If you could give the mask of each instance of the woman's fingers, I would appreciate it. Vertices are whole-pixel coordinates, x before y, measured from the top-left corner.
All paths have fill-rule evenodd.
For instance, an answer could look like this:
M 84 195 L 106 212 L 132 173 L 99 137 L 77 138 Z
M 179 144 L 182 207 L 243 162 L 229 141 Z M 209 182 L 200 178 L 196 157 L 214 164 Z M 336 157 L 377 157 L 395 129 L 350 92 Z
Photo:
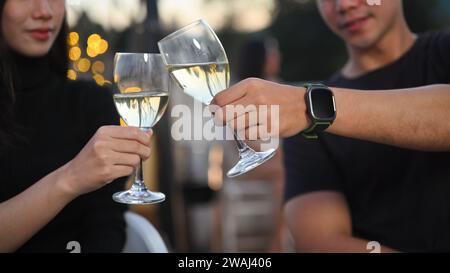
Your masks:
M 131 166 L 117 165 L 113 167 L 114 173 L 115 180 L 116 179 L 122 177 L 129 176 L 134 173 L 135 168 L 131 167 Z
M 138 167 L 141 161 L 141 157 L 139 155 L 135 154 L 128 153 L 124 153 L 113 152 L 110 156 L 111 164 L 115 166 L 119 165 L 132 167 L 133 168 Z
M 111 148 L 114 152 L 123 153 L 134 154 L 138 154 L 144 161 L 150 157 L 151 152 L 151 148 L 139 142 L 131 140 L 119 139 L 115 139 L 110 142 Z
M 151 137 L 153 133 L 151 130 L 147 132 L 142 131 L 138 128 L 132 127 L 110 126 L 104 126 L 99 129 L 97 133 L 101 136 L 105 136 L 117 139 L 122 139 L 133 140 L 137 141 L 146 146 L 149 146 L 151 142 Z

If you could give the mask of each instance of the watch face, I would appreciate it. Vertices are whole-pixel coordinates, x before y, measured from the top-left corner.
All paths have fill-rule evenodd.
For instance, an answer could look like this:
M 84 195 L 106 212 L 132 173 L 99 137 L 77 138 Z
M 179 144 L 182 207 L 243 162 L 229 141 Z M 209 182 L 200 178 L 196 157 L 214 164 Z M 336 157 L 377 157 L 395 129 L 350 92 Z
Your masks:
M 336 113 L 333 93 L 329 89 L 323 88 L 314 88 L 310 93 L 310 102 L 312 107 L 311 111 L 315 118 L 321 120 L 334 120 Z

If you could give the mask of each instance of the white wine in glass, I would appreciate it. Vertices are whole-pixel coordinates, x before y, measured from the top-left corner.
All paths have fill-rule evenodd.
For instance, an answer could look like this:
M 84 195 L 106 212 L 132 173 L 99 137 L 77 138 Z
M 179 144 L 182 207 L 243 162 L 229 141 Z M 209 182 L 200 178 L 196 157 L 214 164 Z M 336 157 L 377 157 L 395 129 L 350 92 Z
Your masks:
M 117 109 L 120 115 L 128 126 L 137 127 L 146 131 L 150 130 L 160 119 L 164 113 L 167 107 L 169 99 L 168 92 L 148 91 L 144 92 L 131 93 L 119 94 L 114 94 L 114 101 Z
M 228 62 L 224 62 L 220 63 L 193 64 L 167 66 L 171 75 L 183 89 L 185 93 L 197 100 L 207 105 L 210 104 L 216 94 L 225 89 L 229 86 L 230 78 L 230 71 Z
M 139 128 L 144 131 L 150 130 L 159 121 L 166 109 L 169 101 L 168 84 L 169 75 L 166 69 L 165 64 L 160 54 L 128 53 L 117 53 L 115 57 L 114 68 L 114 76 L 115 86 L 113 98 L 119 114 L 128 126 Z M 112 198 L 117 202 L 129 204 L 152 204 L 161 202 L 165 200 L 165 194 L 148 190 L 143 179 L 142 160 L 139 166 L 136 170 L 135 179 L 131 189 L 121 192 L 115 193 Z

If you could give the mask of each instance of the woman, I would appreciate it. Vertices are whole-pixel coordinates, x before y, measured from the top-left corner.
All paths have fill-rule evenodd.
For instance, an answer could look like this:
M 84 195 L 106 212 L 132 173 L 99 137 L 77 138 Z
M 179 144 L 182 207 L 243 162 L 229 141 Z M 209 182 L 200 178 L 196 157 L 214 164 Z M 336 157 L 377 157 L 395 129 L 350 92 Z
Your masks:
M 71 240 L 79 242 L 82 252 L 118 252 L 122 250 L 125 238 L 123 213 L 127 207 L 112 201 L 111 194 L 123 188 L 124 180 L 112 181 L 131 174 L 141 158 L 145 159 L 150 156 L 150 135 L 135 128 L 123 128 L 116 125 L 119 119 L 109 91 L 86 82 L 74 82 L 66 80 L 67 62 L 65 7 L 65 0 L 0 0 L 1 27 L 0 35 L 0 252 L 22 251 L 27 252 L 69 252 L 66 248 Z

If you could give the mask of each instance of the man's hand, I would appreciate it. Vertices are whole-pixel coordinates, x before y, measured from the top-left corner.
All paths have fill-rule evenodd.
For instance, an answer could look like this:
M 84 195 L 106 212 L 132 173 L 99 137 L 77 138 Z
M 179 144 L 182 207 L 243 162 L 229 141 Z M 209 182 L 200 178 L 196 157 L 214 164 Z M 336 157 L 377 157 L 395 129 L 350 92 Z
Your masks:
M 246 139 L 249 139 L 249 133 L 253 130 L 258 131 L 258 139 L 264 139 L 268 137 L 289 137 L 297 134 L 307 128 L 309 122 L 306 113 L 305 96 L 306 90 L 305 88 L 283 85 L 255 78 L 251 78 L 240 82 L 226 90 L 219 93 L 214 99 L 211 104 L 216 105 L 220 108 L 212 109 L 215 114 L 215 121 L 219 124 L 230 124 L 235 131 L 243 135 L 245 133 Z M 267 113 L 258 116 L 257 121 L 251 118 L 252 112 L 260 110 L 260 106 L 267 106 Z M 271 106 L 279 106 L 278 118 L 273 116 L 275 113 L 271 111 Z M 270 135 L 261 135 L 260 132 L 268 132 Z M 245 117 L 245 123 L 237 121 Z M 234 109 L 233 114 L 229 113 L 232 106 Z

